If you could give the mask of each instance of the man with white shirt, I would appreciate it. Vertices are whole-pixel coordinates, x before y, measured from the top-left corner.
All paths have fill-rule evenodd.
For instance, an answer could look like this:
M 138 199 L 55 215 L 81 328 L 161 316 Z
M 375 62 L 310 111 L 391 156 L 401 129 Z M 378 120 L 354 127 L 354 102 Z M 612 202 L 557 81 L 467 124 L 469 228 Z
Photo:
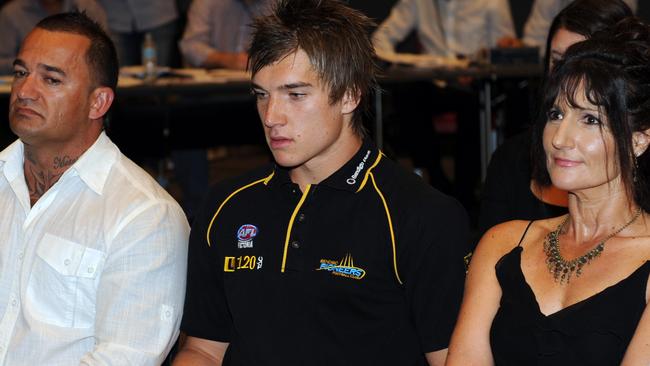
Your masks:
M 523 41 L 525 45 L 540 48 L 540 52 L 543 52 L 550 25 L 554 17 L 573 0 L 535 0 L 528 19 L 525 25 Z M 636 14 L 638 0 L 623 0 Z
M 11 129 L 20 139 L 0 153 L 0 206 L 3 214 L 0 231 L 4 239 L 0 254 L 0 365 L 159 365 L 177 337 L 184 296 L 188 230 L 187 221 L 177 203 L 143 171 L 123 155 L 103 132 L 103 119 L 114 99 L 118 70 L 115 47 L 98 25 L 81 13 L 64 13 L 43 19 L 26 38 L 15 61 L 9 117 Z

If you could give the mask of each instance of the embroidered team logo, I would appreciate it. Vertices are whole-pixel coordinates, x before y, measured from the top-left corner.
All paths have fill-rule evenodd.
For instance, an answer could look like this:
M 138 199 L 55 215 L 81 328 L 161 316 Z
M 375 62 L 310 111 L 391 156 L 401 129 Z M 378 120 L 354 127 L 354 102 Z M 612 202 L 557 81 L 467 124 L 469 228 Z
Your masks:
M 364 269 L 354 266 L 354 262 L 352 256 L 348 253 L 343 259 L 339 261 L 335 261 L 331 260 L 321 259 L 320 266 L 317 270 L 322 270 L 330 272 L 334 275 L 344 277 L 360 280 L 365 276 L 366 272 Z
M 253 248 L 253 238 L 257 235 L 258 231 L 257 227 L 251 224 L 244 224 L 239 228 L 237 232 L 238 246 L 239 249 L 248 248 Z

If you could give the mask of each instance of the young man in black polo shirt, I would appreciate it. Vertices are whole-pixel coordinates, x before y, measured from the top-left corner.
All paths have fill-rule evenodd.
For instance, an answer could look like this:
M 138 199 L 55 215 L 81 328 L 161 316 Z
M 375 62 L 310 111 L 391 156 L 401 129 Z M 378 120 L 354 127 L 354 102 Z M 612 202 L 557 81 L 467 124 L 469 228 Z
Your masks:
M 467 226 L 465 211 L 456 201 L 438 192 L 384 157 L 365 135 L 360 119 L 369 95 L 376 86 L 374 52 L 368 34 L 371 22 L 364 16 L 335 0 L 281 0 L 272 15 L 256 20 L 250 54 L 253 87 L 266 138 L 276 163 L 214 187 L 192 230 L 187 293 L 182 329 L 189 335 L 174 365 L 401 365 L 442 365 L 462 295 Z

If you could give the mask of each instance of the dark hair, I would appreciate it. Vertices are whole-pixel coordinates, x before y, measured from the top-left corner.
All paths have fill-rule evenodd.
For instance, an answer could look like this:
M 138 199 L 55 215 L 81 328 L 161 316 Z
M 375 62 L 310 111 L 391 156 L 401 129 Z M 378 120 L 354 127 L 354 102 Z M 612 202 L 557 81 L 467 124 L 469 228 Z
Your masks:
M 331 103 L 339 102 L 347 91 L 360 98 L 359 107 L 355 110 L 352 121 L 352 128 L 358 135 L 364 135 L 365 131 L 362 125 L 362 115 L 368 111 L 369 96 L 377 89 L 376 74 L 377 67 L 374 61 L 375 53 L 370 37 L 370 33 L 374 23 L 360 12 L 350 8 L 337 0 L 279 0 L 275 7 L 273 14 L 256 19 L 253 24 L 253 37 L 249 53 L 249 67 L 254 75 L 263 68 L 301 49 L 306 53 L 312 66 L 321 80 L 329 89 L 329 99 Z
M 84 12 L 69 12 L 49 16 L 40 21 L 35 27 L 54 32 L 60 32 L 71 33 L 83 36 L 90 40 L 90 45 L 86 53 L 86 61 L 88 66 L 93 87 L 104 86 L 115 90 L 117 85 L 119 69 L 116 51 L 113 43 L 110 38 L 98 23 L 89 18 Z
M 598 33 L 588 40 L 571 46 L 546 81 L 541 111 L 533 130 L 532 156 L 533 160 L 533 178 L 543 185 L 550 184 L 542 138 L 547 119 L 546 113 L 551 109 L 558 99 L 563 99 L 571 106 L 575 106 L 577 93 L 583 91 L 588 101 L 598 107 L 602 114 L 606 116 L 608 129 L 612 135 L 615 145 L 615 158 L 620 169 L 622 180 L 631 198 L 646 211 L 650 211 L 650 192 L 649 187 L 650 160 L 648 151 L 635 158 L 632 142 L 633 132 L 642 132 L 650 128 L 650 28 L 636 17 L 629 17 L 620 22 L 612 29 Z
M 559 12 L 553 20 L 549 29 L 544 59 L 545 71 L 547 71 L 549 63 L 552 39 L 558 30 L 562 28 L 581 35 L 588 39 L 592 37 L 596 32 L 603 30 L 614 25 L 621 20 L 634 15 L 629 6 L 621 0 L 575 0 Z

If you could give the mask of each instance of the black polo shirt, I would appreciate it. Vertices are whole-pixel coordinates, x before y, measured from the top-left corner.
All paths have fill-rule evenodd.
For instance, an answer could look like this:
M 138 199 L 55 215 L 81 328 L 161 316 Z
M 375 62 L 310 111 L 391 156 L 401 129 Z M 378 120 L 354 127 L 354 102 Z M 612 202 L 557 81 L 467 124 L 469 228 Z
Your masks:
M 230 343 L 223 365 L 426 365 L 424 353 L 446 348 L 455 322 L 462 295 L 468 229 L 465 211 L 459 203 L 435 190 L 382 155 L 369 141 L 365 141 L 356 155 L 339 170 L 319 184 L 308 186 L 303 192 L 290 180 L 287 169 L 270 166 L 218 185 L 211 190 L 205 206 L 193 226 L 190 241 L 187 291 L 182 329 L 190 336 Z

